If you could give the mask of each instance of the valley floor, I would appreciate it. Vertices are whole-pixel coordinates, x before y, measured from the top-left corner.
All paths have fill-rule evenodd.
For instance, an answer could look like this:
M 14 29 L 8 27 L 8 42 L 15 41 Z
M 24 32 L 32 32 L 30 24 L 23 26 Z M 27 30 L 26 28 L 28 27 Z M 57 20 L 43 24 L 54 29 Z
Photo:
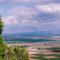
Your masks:
M 58 44 L 54 43 L 56 44 L 49 43 L 51 44 L 47 43 L 43 43 L 37 42 L 39 43 L 20 43 L 12 44 L 8 44 L 8 46 L 27 46 L 27 51 L 28 51 L 30 56 L 30 60 L 49 60 L 47 59 L 52 60 L 60 60 L 60 52 L 54 52 L 51 50 L 46 49 L 48 48 L 59 47 L 60 49 L 60 44 Z

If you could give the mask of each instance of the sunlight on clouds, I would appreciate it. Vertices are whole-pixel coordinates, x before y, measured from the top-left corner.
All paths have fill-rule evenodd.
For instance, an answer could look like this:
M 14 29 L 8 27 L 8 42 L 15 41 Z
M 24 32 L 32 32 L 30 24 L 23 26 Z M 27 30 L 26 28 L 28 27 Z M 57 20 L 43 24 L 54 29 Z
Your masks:
M 6 25 L 8 24 L 8 25 L 11 25 L 11 24 L 14 25 L 14 24 L 32 24 L 33 25 L 33 24 L 39 24 L 39 23 L 41 24 L 45 22 L 41 22 L 41 23 L 39 22 L 39 20 L 35 20 L 33 19 L 33 16 L 38 15 L 40 12 L 43 12 L 43 13 L 46 12 L 46 13 L 49 12 L 53 14 L 53 11 L 55 14 L 56 12 L 60 12 L 60 8 L 59 7 L 60 7 L 60 4 L 35 5 L 35 8 L 27 8 L 27 7 L 22 7 L 22 6 L 21 7 L 16 7 L 15 5 L 12 9 L 9 10 L 9 14 L 11 14 L 12 16 L 9 15 L 9 16 L 8 16 L 5 18 L 5 21 L 4 21 Z M 23 17 L 23 19 L 21 19 L 18 17 L 19 16 Z M 50 22 L 46 23 L 46 24 L 49 24 Z M 24 17 L 26 17 L 25 20 Z M 29 18 L 27 19 L 27 18 Z M 30 19 L 30 18 L 32 18 Z M 41 20 L 41 18 L 40 19 Z M 18 19 L 19 18 L 19 19 Z M 20 20 L 20 21 L 19 20 Z
M 37 14 L 35 10 L 30 8 L 24 7 L 13 7 L 10 11 L 11 14 L 19 15 L 17 14 L 28 16 L 26 17 L 30 16 L 35 15 Z
M 25 19 L 17 20 L 19 19 L 15 16 L 7 16 L 9 17 L 5 17 L 3 20 L 4 24 L 7 25 L 12 25 L 12 26 L 16 24 L 25 25 L 29 25 L 36 24 L 40 23 L 36 20 L 31 20 Z
M 49 12 L 53 11 L 52 10 L 52 8 L 50 6 L 46 5 L 37 5 L 36 7 L 38 11 Z
M 53 12 L 51 13 L 56 12 L 60 12 L 60 4 L 54 4 L 50 3 L 52 4 L 42 5 L 36 5 L 36 9 L 39 11 L 46 12 L 51 12 L 49 13 Z
M 53 12 L 60 12 L 60 4 L 50 4 L 51 8 L 52 8 Z
M 14 16 L 7 16 L 9 17 L 5 17 L 3 20 L 4 24 L 7 25 L 13 25 L 19 23 L 16 19 L 16 17 Z
M 11 30 L 14 30 L 14 27 L 11 26 L 15 26 L 15 30 L 17 28 L 19 29 L 14 32 L 20 32 L 20 31 L 23 32 L 23 31 L 26 32 L 27 31 L 28 32 L 32 31 L 32 27 L 33 28 L 40 31 L 50 31 L 51 29 L 51 31 L 55 30 L 53 31 L 57 30 L 57 32 L 59 28 L 60 29 L 59 25 L 60 27 L 60 2 L 58 3 L 59 0 L 0 0 L 1 5 L 0 6 L 1 7 L 3 8 L 0 8 L 0 14 L 4 15 L 3 16 L 3 21 L 7 30 L 7 31 L 12 32 L 14 31 Z M 20 27 L 22 27 L 26 28 L 24 29 L 20 29 Z M 7 26 L 12 28 L 8 29 L 10 28 L 7 28 Z M 28 26 L 28 29 L 26 29 L 27 28 Z M 19 27 L 17 27 L 18 25 Z
M 33 24 L 37 24 L 40 23 L 36 20 L 21 20 L 21 23 L 24 24 L 29 24 L 27 25 L 31 24 L 29 25 Z

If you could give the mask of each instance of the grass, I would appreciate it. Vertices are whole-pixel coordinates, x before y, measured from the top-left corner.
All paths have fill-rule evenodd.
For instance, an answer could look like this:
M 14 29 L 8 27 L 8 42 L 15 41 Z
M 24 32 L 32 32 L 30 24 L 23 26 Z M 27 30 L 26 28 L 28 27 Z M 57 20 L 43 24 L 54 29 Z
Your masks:
M 48 50 L 50 50 L 54 52 L 60 52 L 60 47 L 51 47 L 53 48 L 48 48 Z
M 46 56 L 53 56 L 60 57 L 60 54 L 51 54 L 47 55 L 43 55 Z
M 60 60 L 60 58 L 49 58 L 51 59 L 47 59 L 50 60 Z

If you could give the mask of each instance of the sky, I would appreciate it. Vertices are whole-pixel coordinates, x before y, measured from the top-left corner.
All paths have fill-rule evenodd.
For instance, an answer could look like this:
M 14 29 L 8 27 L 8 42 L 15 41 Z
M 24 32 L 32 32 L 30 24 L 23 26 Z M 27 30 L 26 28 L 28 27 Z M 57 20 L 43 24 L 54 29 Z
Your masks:
M 2 16 L 2 20 L 4 23 L 4 28 L 3 33 L 7 33 L 10 34 L 14 33 L 18 33 L 25 34 L 23 33 L 27 34 L 28 33 L 41 34 L 39 33 L 44 34 L 60 34 L 60 0 L 0 0 L 0 15 Z

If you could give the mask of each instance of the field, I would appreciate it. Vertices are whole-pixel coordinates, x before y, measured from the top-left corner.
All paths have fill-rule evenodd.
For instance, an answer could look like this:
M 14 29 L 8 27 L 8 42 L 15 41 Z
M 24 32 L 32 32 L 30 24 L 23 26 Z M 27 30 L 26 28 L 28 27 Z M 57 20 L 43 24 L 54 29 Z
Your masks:
M 22 46 L 27 47 L 27 51 L 29 52 L 30 60 L 60 60 L 60 41 L 55 39 L 48 38 L 40 39 L 25 39 L 15 38 L 17 39 L 13 38 L 12 40 L 5 40 L 8 42 L 8 46 Z M 32 38 L 31 36 L 30 38 Z M 35 37 L 34 36 L 34 38 L 35 38 Z M 41 38 L 41 37 L 40 36 L 40 38 Z M 42 36 L 42 38 L 43 38 L 43 37 Z M 10 42 L 10 43 L 9 44 L 9 42 Z M 12 42 L 12 43 L 11 44 L 11 42 Z
M 40 47 L 36 45 L 36 46 L 29 47 L 27 48 L 29 52 L 31 60 L 60 60 L 60 47 L 56 46 L 57 47 L 53 46 L 49 45 L 51 46 L 48 45 L 47 46 L 45 45 L 41 45 Z
M 27 51 L 28 51 L 30 56 L 30 60 L 60 60 L 60 44 L 52 44 L 40 42 L 38 43 L 22 43 L 12 44 L 8 44 L 8 46 L 13 46 L 11 45 L 16 46 L 16 45 L 19 46 L 23 46 L 27 47 Z

